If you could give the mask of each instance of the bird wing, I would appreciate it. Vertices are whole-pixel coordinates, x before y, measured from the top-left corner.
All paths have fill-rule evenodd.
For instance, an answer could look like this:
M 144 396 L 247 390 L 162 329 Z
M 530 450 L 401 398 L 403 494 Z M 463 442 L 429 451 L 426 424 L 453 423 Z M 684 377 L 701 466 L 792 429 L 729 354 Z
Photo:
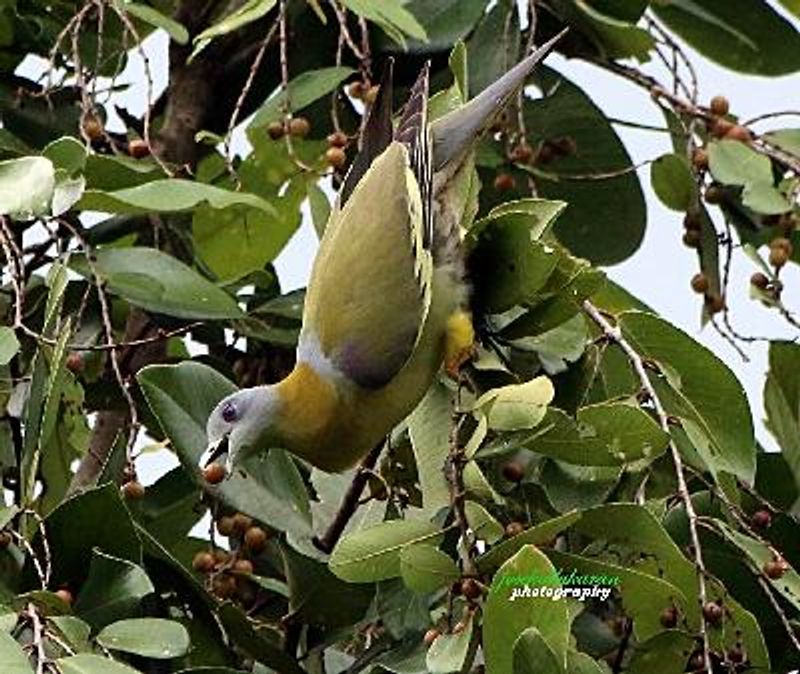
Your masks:
M 430 247 L 425 245 L 425 216 L 420 186 L 412 169 L 411 156 L 407 144 L 395 140 L 373 161 L 341 209 L 332 216 L 316 257 L 306 298 L 300 353 L 312 344 L 344 374 L 364 388 L 380 388 L 389 382 L 405 364 L 416 346 L 430 306 L 432 270 L 433 266 Z

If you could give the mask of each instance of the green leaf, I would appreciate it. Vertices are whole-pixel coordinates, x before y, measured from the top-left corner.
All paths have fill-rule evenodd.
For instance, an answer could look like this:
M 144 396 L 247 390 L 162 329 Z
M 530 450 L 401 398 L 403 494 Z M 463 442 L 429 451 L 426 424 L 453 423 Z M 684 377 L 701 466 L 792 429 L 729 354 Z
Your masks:
M 746 185 L 742 195 L 742 201 L 743 205 L 758 213 L 769 215 L 776 215 L 788 212 L 792 210 L 792 206 L 784 194 L 769 182 L 767 183 L 750 183 Z
M 284 117 L 287 100 L 292 112 L 298 112 L 334 90 L 354 72 L 351 68 L 343 67 L 328 67 L 314 70 L 307 70 L 290 81 L 286 90 L 281 90 L 266 101 L 256 113 L 247 131 L 252 132 L 271 123 Z
M 90 564 L 88 578 L 78 594 L 74 609 L 76 614 L 94 627 L 99 628 L 121 619 L 133 616 L 139 613 L 141 600 L 155 591 L 153 584 L 141 567 L 126 560 L 117 558 L 95 550 Z
M 206 422 L 211 411 L 222 398 L 236 390 L 232 383 L 214 369 L 196 362 L 186 361 L 177 365 L 147 366 L 136 375 L 149 406 L 178 456 L 184 469 L 202 486 L 209 488 L 203 479 L 198 463 L 207 443 Z M 245 461 L 243 467 L 213 489 L 214 495 L 230 507 L 256 518 L 281 531 L 291 531 L 299 536 L 310 531 L 310 516 L 307 491 L 294 463 L 282 449 L 271 449 Z
M 562 669 L 566 663 L 566 653 L 569 637 L 569 620 L 567 603 L 563 601 L 554 601 L 552 597 L 541 596 L 512 599 L 512 588 L 508 584 L 512 576 L 538 575 L 552 577 L 557 572 L 545 555 L 532 545 L 526 545 L 502 566 L 494 576 L 492 587 L 484 608 L 484 650 L 487 669 L 495 674 L 513 674 L 514 649 L 509 649 L 509 643 L 514 643 L 523 632 L 530 627 L 536 627 L 544 640 L 556 656 L 556 661 Z
M 504 527 L 481 505 L 475 501 L 467 500 L 465 503 L 465 512 L 468 524 L 478 539 L 484 540 L 491 544 L 496 543 L 504 534 Z
M 551 505 L 559 512 L 565 513 L 575 510 L 593 507 L 605 502 L 611 492 L 618 483 L 623 471 L 622 467 L 606 466 L 588 466 L 576 465 L 552 459 L 544 461 L 539 474 L 539 481 Z
M 17 353 L 20 345 L 13 328 L 5 326 L 0 326 L 0 366 L 7 365 L 10 361 Z
M 277 4 L 277 0 L 248 0 L 244 4 L 220 21 L 198 34 L 193 40 L 195 46 L 191 55 L 190 60 L 197 56 L 208 44 L 212 39 L 232 32 L 263 17 Z
M 513 674 L 562 674 L 564 670 L 563 662 L 560 661 L 558 656 L 553 650 L 536 627 L 529 627 L 519 634 L 513 644 L 512 650 L 513 658 Z M 569 671 L 574 674 L 573 670 Z
M 626 149 L 603 113 L 583 91 L 555 70 L 539 65 L 533 76 L 540 90 L 548 94 L 541 99 L 524 103 L 526 127 L 537 130 L 537 136 L 550 141 L 569 139 L 576 150 L 537 169 L 536 182 L 541 196 L 568 202 L 568 207 L 553 227 L 559 240 L 575 254 L 598 264 L 614 264 L 627 258 L 637 250 L 643 238 L 646 221 L 646 210 L 642 190 L 636 173 L 631 171 L 610 179 L 596 180 L 570 180 L 569 176 L 619 171 L 630 168 L 632 163 Z
M 670 386 L 658 389 L 667 412 L 682 419 L 685 427 L 706 465 L 715 474 L 726 471 L 750 483 L 755 473 L 755 444 L 751 413 L 743 388 L 731 370 L 708 350 L 677 328 L 662 319 L 643 312 L 626 312 L 619 316 L 619 323 L 624 335 L 641 356 L 657 361 L 665 371 Z
M 177 212 L 191 210 L 204 203 L 216 209 L 240 206 L 258 209 L 274 217 L 278 215 L 270 203 L 254 194 L 223 189 L 212 185 L 183 179 L 172 178 L 155 180 L 133 187 L 111 191 L 104 191 L 92 189 L 86 191 L 77 205 L 83 210 L 92 210 L 113 213 L 132 213 Z
M 453 582 L 459 578 L 460 573 L 453 559 L 433 545 L 425 544 L 412 545 L 402 547 L 400 554 L 400 568 L 403 581 L 409 589 L 419 593 L 430 593 Z
M 94 268 L 111 292 L 121 296 L 130 302 L 147 310 L 186 319 L 214 319 L 239 318 L 243 315 L 235 301 L 230 295 L 172 256 L 156 249 L 143 247 L 104 248 L 95 252 Z M 73 258 L 71 266 L 85 277 L 91 277 L 91 271 L 85 259 Z
M 652 4 L 652 10 L 671 29 L 702 54 L 728 68 L 742 72 L 772 76 L 790 73 L 800 69 L 800 37 L 792 24 L 781 16 L 767 3 L 753 3 L 748 0 L 727 0 L 721 3 L 710 0 L 665 0 Z
M 70 136 L 65 136 L 49 143 L 42 151 L 42 156 L 50 160 L 53 164 L 55 169 L 63 169 L 71 176 L 83 171 L 86 165 L 87 159 L 87 150 L 83 143 L 76 139 Z
M 693 176 L 685 158 L 676 154 L 665 154 L 656 160 L 651 166 L 651 183 L 656 194 L 665 206 L 673 210 L 686 212 L 697 197 L 697 192 Z
M 409 433 L 416 463 L 422 494 L 422 503 L 425 513 L 432 515 L 450 503 L 450 491 L 445 475 L 445 466 L 450 449 L 450 428 L 453 411 L 453 395 L 443 383 L 435 382 L 409 417 Z
M 490 390 L 483 394 L 474 404 L 474 410 L 487 415 L 489 427 L 496 430 L 509 431 L 533 428 L 541 422 L 554 395 L 554 387 L 547 376 L 539 376 L 523 384 L 513 384 Z
M 425 662 L 427 672 L 434 674 L 445 674 L 462 671 L 465 662 L 468 654 L 473 632 L 473 614 L 469 614 L 463 621 L 463 629 L 456 633 L 440 634 L 428 649 Z
M 769 367 L 764 388 L 764 405 L 766 412 L 766 426 L 775 438 L 783 451 L 783 456 L 790 468 L 796 484 L 800 487 L 800 446 L 796 440 L 800 437 L 800 346 L 791 342 L 771 342 L 769 348 Z
M 21 157 L 23 158 L 0 161 L 0 215 L 9 215 L 15 219 L 26 220 L 49 214 L 51 201 L 55 187 L 55 171 L 52 161 L 43 157 Z
M 341 538 L 333 551 L 329 561 L 329 568 L 337 577 L 349 582 L 370 582 L 397 577 L 401 574 L 400 552 L 403 547 L 410 544 L 431 543 L 437 542 L 441 534 L 439 528 L 429 522 L 412 520 L 390 520 L 353 532 Z
M 29 659 L 22 649 L 21 645 L 9 634 L 4 631 L 0 631 L 0 662 L 2 662 L 4 674 L 33 674 L 33 668 L 31 667 Z
M 669 630 L 660 633 L 639 644 L 633 653 L 627 671 L 631 674 L 682 674 L 686 668 L 686 663 L 683 658 L 676 658 L 675 654 L 679 652 L 687 652 L 692 649 L 694 642 L 688 634 L 677 630 Z
M 461 39 L 465 38 L 481 17 L 487 4 L 487 0 L 412 0 L 404 5 L 405 9 L 412 14 L 423 28 L 427 36 L 427 41 L 409 40 L 408 49 L 412 52 L 439 52 L 448 49 Z
M 84 621 L 74 616 L 68 615 L 63 615 L 59 616 L 48 616 L 48 621 L 54 625 L 63 638 L 72 646 L 75 651 L 82 652 L 90 652 L 92 648 L 89 642 L 91 631 L 91 626 Z
M 74 655 L 58 659 L 56 663 L 61 674 L 141 674 L 135 669 L 112 659 L 92 654 L 81 653 L 81 654 Z
M 574 651 L 568 651 L 567 656 L 567 671 L 571 674 L 604 674 L 605 670 L 601 667 L 597 661 L 585 653 Z
M 163 29 L 170 36 L 172 40 L 181 45 L 189 44 L 189 34 L 186 28 L 179 22 L 165 15 L 153 8 L 140 3 L 123 0 L 121 10 L 149 24 L 154 27 Z
M 190 643 L 188 633 L 185 627 L 176 621 L 154 618 L 143 618 L 117 621 L 105 627 L 96 637 L 98 643 L 106 648 L 113 650 L 118 650 L 154 659 L 168 659 L 182 656 L 188 651 Z
M 425 30 L 411 13 L 397 0 L 341 0 L 347 8 L 381 27 L 387 35 L 404 48 L 406 46 L 404 35 L 423 41 L 428 40 Z
M 795 155 L 800 155 L 800 129 L 783 129 L 764 134 L 763 139 L 772 144 L 785 151 Z
M 800 17 L 800 0 L 778 0 L 788 11 L 792 13 L 796 16 Z
M 648 31 L 631 23 L 614 18 L 603 13 L 596 8 L 591 6 L 584 0 L 575 0 L 574 5 L 579 22 L 589 34 L 590 38 L 597 43 L 607 59 L 621 59 L 634 57 L 641 62 L 649 61 L 649 52 L 655 47 L 655 41 Z
M 733 140 L 723 140 L 710 143 L 708 147 L 710 171 L 716 180 L 729 185 L 745 185 L 753 183 L 772 184 L 772 173 L 770 160 L 765 156 L 757 152 L 744 143 Z

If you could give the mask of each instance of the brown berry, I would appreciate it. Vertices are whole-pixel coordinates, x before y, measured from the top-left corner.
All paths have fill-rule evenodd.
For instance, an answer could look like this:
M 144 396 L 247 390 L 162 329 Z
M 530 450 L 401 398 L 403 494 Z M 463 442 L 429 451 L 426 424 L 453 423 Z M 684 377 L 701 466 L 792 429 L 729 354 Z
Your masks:
M 462 581 L 461 586 L 461 594 L 469 600 L 476 600 L 482 596 L 482 589 L 480 583 L 473 578 L 467 578 Z
M 719 116 L 726 116 L 729 112 L 729 101 L 725 96 L 717 95 L 711 99 L 709 107 L 712 114 Z
M 126 500 L 138 500 L 144 497 L 145 493 L 145 487 L 138 481 L 133 480 L 125 483 L 122 487 L 122 494 Z
M 752 135 L 746 127 L 739 125 L 734 125 L 724 136 L 726 139 L 735 140 L 742 142 L 750 142 L 752 139 Z
M 505 530 L 505 534 L 509 537 L 513 537 L 523 532 L 525 529 L 524 525 L 521 522 L 513 521 L 506 525 Z
M 558 153 L 553 144 L 546 140 L 540 147 L 536 155 L 536 163 L 542 165 L 548 164 L 555 159 Z
M 273 121 L 268 124 L 267 128 L 267 132 L 269 136 L 272 140 L 278 140 L 285 135 L 285 127 L 283 122 L 279 121 Z
M 531 161 L 533 154 L 532 148 L 526 143 L 520 143 L 512 149 L 510 157 L 513 162 L 525 164 Z
M 236 594 L 237 587 L 235 579 L 229 575 L 223 574 L 215 577 L 212 584 L 212 591 L 214 595 L 221 599 L 227 599 L 232 597 Z
M 333 146 L 326 149 L 325 156 L 326 162 L 331 166 L 335 168 L 340 168 L 345 165 L 347 158 L 344 149 Z
M 294 117 L 289 122 L 289 126 L 288 126 L 290 135 L 301 138 L 306 136 L 310 132 L 311 126 L 307 118 L 303 117 Z
M 781 249 L 786 250 L 789 256 L 791 256 L 793 252 L 793 247 L 791 241 L 787 238 L 783 237 L 779 237 L 772 240 L 769 245 L 771 249 Z
M 725 301 L 723 297 L 717 294 L 714 294 L 706 296 L 705 306 L 708 312 L 713 315 L 719 313 L 725 309 Z
M 74 600 L 74 598 L 70 590 L 66 587 L 62 587 L 55 592 L 55 595 L 65 603 L 71 606 Z
M 670 629 L 676 627 L 678 620 L 678 610 L 673 606 L 664 609 L 661 613 L 660 618 L 660 622 L 663 627 Z
M 494 184 L 495 190 L 502 192 L 513 190 L 515 186 L 515 180 L 513 176 L 507 173 L 500 173 L 495 177 Z
M 8 548 L 11 544 L 13 540 L 12 536 L 9 532 L 5 531 L 0 531 L 0 549 L 4 549 Z
M 697 651 L 692 654 L 687 664 L 687 671 L 692 672 L 696 672 L 703 671 L 705 667 L 705 662 L 703 652 Z
M 252 518 L 242 513 L 236 513 L 233 517 L 233 528 L 236 535 L 243 536 L 248 529 L 252 526 L 253 522 Z
M 701 294 L 705 294 L 708 290 L 710 286 L 708 278 L 705 273 L 699 272 L 692 277 L 691 282 L 691 287 L 696 293 Z
M 342 148 L 348 145 L 349 140 L 346 134 L 341 131 L 335 131 L 327 136 L 327 141 L 329 146 Z
M 735 125 L 733 122 L 724 118 L 717 118 L 712 124 L 711 132 L 716 138 L 724 138 Z
M 426 646 L 430 646 L 440 635 L 440 631 L 435 628 L 429 628 L 426 632 L 423 638 L 423 641 Z
M 728 661 L 735 664 L 739 664 L 745 662 L 745 653 L 739 644 L 730 648 L 726 653 L 726 657 Z
M 765 510 L 758 510 L 751 516 L 750 523 L 754 529 L 763 530 L 769 528 L 772 522 L 772 517 L 769 511 Z
M 767 288 L 770 282 L 768 277 L 764 274 L 760 272 L 755 272 L 750 279 L 750 283 L 754 286 L 762 290 Z
M 226 477 L 227 473 L 225 468 L 222 464 L 214 463 L 204 467 L 203 474 L 204 480 L 209 484 L 216 485 L 222 482 Z
M 510 461 L 504 465 L 502 469 L 502 474 L 505 479 L 511 482 L 517 483 L 521 482 L 525 475 L 525 469 L 519 461 Z
M 364 82 L 360 81 L 355 81 L 348 85 L 347 90 L 348 95 L 352 98 L 359 99 L 363 99 L 365 95 L 368 90 L 368 86 Z
M 234 522 L 234 518 L 230 516 L 223 516 L 218 519 L 216 526 L 218 533 L 223 536 L 228 537 L 232 536 L 235 531 Z
M 254 571 L 254 567 L 251 561 L 244 559 L 238 559 L 233 566 L 233 570 L 239 573 L 248 574 L 252 574 Z
M 702 148 L 696 148 L 692 155 L 692 162 L 695 168 L 700 171 L 704 171 L 708 169 L 709 165 L 709 159 L 708 154 L 706 150 Z
M 208 573 L 212 571 L 215 565 L 215 560 L 213 555 L 206 551 L 201 551 L 195 555 L 192 561 L 192 569 L 201 573 Z
M 104 133 L 103 124 L 97 117 L 92 116 L 88 116 L 83 119 L 82 126 L 82 130 L 84 134 L 89 140 L 94 141 L 100 139 Z
M 82 355 L 78 352 L 72 351 L 67 357 L 65 363 L 65 367 L 71 372 L 75 374 L 81 373 L 84 369 L 85 364 Z
M 713 184 L 707 187 L 704 194 L 704 198 L 707 203 L 714 205 L 722 203 L 725 195 L 723 189 L 717 185 Z
M 768 561 L 764 565 L 762 569 L 765 575 L 772 580 L 777 580 L 781 578 L 789 568 L 787 563 L 783 558 L 779 557 Z
M 777 247 L 770 249 L 769 258 L 769 263 L 777 269 L 783 267 L 788 262 L 790 255 L 786 249 Z
M 569 156 L 575 154 L 577 151 L 577 145 L 574 139 L 570 136 L 563 136 L 553 140 L 552 144 L 558 156 Z
M 376 101 L 379 90 L 379 85 L 372 85 L 366 92 L 363 97 L 364 102 L 368 105 L 373 105 Z
M 220 566 L 225 564 L 229 561 L 230 557 L 230 553 L 225 550 L 221 549 L 216 549 L 213 553 L 215 564 L 216 566 Z
M 268 536 L 265 530 L 257 526 L 253 526 L 247 530 L 244 536 L 244 544 L 247 549 L 256 554 L 262 552 L 265 548 Z
M 686 230 L 683 235 L 682 240 L 685 246 L 692 248 L 698 248 L 700 244 L 701 238 L 700 232 L 696 230 Z
M 128 154 L 132 157 L 139 159 L 146 157 L 150 154 L 150 149 L 147 143 L 142 139 L 136 139 L 129 140 L 128 147 Z
M 704 604 L 702 608 L 703 615 L 707 623 L 713 626 L 717 626 L 721 624 L 724 612 L 721 606 L 715 602 L 709 601 Z

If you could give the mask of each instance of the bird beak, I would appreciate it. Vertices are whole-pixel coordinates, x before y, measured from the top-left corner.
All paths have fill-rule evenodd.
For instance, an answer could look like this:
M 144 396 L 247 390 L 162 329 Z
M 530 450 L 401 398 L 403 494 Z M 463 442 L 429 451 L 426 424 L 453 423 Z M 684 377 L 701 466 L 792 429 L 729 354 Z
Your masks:
M 228 435 L 223 435 L 222 437 L 214 441 L 210 442 L 200 459 L 200 464 L 202 467 L 206 467 L 223 455 L 228 454 L 229 444 L 229 440 Z M 228 457 L 228 464 L 229 462 L 230 457 Z

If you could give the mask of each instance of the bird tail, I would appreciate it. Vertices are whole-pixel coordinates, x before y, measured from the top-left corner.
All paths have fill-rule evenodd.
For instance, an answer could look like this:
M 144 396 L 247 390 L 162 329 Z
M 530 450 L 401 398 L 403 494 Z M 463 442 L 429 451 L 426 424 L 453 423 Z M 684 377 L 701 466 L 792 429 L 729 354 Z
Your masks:
M 500 78 L 463 106 L 436 120 L 432 125 L 433 149 L 433 170 L 437 171 L 466 154 L 478 138 L 489 129 L 497 117 L 523 85 L 525 80 L 534 67 L 550 52 L 553 47 L 566 33 L 565 29 L 518 63 Z

